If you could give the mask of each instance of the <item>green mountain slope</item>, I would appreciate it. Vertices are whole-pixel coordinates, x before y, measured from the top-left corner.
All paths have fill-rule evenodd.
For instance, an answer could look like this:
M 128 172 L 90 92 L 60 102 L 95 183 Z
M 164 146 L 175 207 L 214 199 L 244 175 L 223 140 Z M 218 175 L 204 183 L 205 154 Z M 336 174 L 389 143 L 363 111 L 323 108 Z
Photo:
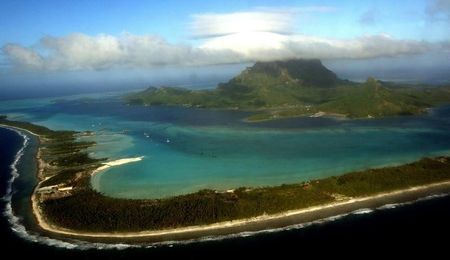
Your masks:
M 178 105 L 208 108 L 239 109 L 256 112 L 255 114 L 247 119 L 254 121 L 296 116 L 320 116 L 328 114 L 340 115 L 353 118 L 372 117 L 419 114 L 424 112 L 428 108 L 436 105 L 450 102 L 450 88 L 429 88 L 414 86 L 409 87 L 378 81 L 371 77 L 364 83 L 360 84 L 340 79 L 331 71 L 324 67 L 319 60 L 310 60 L 296 59 L 295 60 L 268 62 L 259 62 L 243 71 L 237 76 L 226 83 L 221 83 L 216 89 L 197 91 L 179 88 L 163 87 L 157 88 L 151 87 L 144 91 L 127 95 L 125 99 L 128 104 L 153 105 Z

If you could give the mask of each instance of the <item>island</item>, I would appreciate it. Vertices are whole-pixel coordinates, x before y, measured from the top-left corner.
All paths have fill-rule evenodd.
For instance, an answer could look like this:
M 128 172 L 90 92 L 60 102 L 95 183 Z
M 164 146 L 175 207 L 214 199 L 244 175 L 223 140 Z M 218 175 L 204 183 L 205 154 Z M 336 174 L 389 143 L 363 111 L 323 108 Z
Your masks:
M 253 112 L 246 120 L 252 122 L 270 120 L 289 117 L 306 116 L 316 117 L 325 116 L 353 118 L 377 118 L 391 116 L 414 115 L 424 113 L 430 108 L 438 105 L 450 103 L 450 86 L 435 86 L 403 84 L 381 81 L 369 76 L 365 83 L 358 83 L 347 80 L 339 79 L 336 74 L 325 67 L 319 59 L 292 59 L 287 61 L 257 62 L 226 83 L 219 84 L 216 89 L 204 90 L 193 90 L 171 87 L 150 87 L 146 90 L 125 96 L 125 102 L 131 105 L 144 105 L 148 106 L 163 105 L 175 105 L 189 107 L 242 110 Z
M 79 136 L 96 134 L 91 132 L 57 131 L 29 123 L 9 120 L 6 116 L 1 116 L 0 125 L 4 127 L 11 127 L 35 136 L 39 139 L 39 148 L 36 156 L 39 165 L 38 182 L 31 197 L 32 210 L 41 229 L 50 233 L 89 240 L 147 242 L 197 238 L 209 235 L 220 235 L 278 227 L 299 223 L 303 223 L 351 212 L 358 209 L 408 201 L 430 195 L 450 192 L 450 157 L 424 158 L 418 161 L 404 165 L 354 172 L 328 178 L 311 180 L 295 184 L 267 187 L 242 187 L 225 191 L 209 190 L 201 190 L 195 193 L 160 199 L 123 199 L 108 197 L 94 190 L 90 184 L 90 178 L 100 170 L 119 164 L 141 160 L 139 157 L 113 161 L 91 158 L 85 150 L 96 143 L 79 141 Z

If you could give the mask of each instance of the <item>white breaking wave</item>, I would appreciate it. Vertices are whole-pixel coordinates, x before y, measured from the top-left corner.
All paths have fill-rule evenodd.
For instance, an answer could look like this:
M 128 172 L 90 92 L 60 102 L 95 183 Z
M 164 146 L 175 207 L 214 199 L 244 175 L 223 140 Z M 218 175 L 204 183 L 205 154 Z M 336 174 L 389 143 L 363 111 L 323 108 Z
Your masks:
M 17 153 L 14 161 L 11 166 L 11 177 L 8 181 L 7 186 L 7 193 L 2 199 L 7 202 L 3 214 L 8 220 L 14 233 L 23 239 L 45 245 L 59 248 L 85 250 L 90 249 L 98 249 L 102 250 L 109 249 L 118 249 L 120 250 L 132 248 L 152 248 L 162 246 L 184 245 L 193 243 L 215 241 L 248 237 L 261 234 L 266 234 L 283 231 L 295 230 L 305 228 L 314 225 L 318 225 L 339 220 L 350 215 L 355 215 L 368 214 L 378 210 L 392 209 L 401 206 L 413 204 L 416 202 L 424 201 L 449 196 L 449 194 L 442 194 L 432 195 L 408 202 L 393 204 L 387 204 L 374 209 L 365 208 L 356 210 L 351 212 L 316 220 L 310 222 L 291 225 L 284 227 L 255 231 L 249 231 L 226 235 L 214 236 L 207 236 L 195 239 L 180 241 L 166 241 L 141 245 L 121 243 L 112 244 L 100 243 L 94 243 L 73 239 L 65 241 L 57 239 L 50 238 L 29 230 L 21 223 L 21 218 L 15 215 L 12 209 L 13 182 L 19 175 L 17 166 L 29 142 L 29 137 L 15 129 L 7 128 L 16 132 L 24 139 L 22 148 Z
M 7 219 L 13 232 L 18 236 L 26 240 L 39 243 L 44 245 L 68 249 L 91 249 L 95 248 L 102 249 L 124 249 L 133 247 L 137 247 L 135 245 L 125 244 L 115 244 L 93 243 L 75 240 L 68 241 L 64 241 L 47 237 L 26 229 L 26 228 L 22 223 L 21 218 L 15 215 L 12 208 L 13 184 L 15 180 L 19 177 L 17 166 L 24 154 L 25 150 L 29 143 L 30 138 L 21 132 L 13 128 L 7 128 L 13 131 L 20 135 L 23 139 L 22 147 L 17 153 L 12 164 L 10 165 L 11 171 L 10 178 L 7 182 L 6 193 L 3 197 L 2 200 L 6 202 L 5 209 L 3 214 Z
M 430 195 L 428 196 L 417 199 L 417 200 L 399 203 L 388 204 L 381 206 L 375 209 L 379 210 L 392 209 L 396 208 L 400 206 L 411 205 L 417 202 L 426 201 L 437 198 L 440 198 L 445 197 L 450 195 L 450 194 L 445 193 L 441 193 L 441 194 Z
M 399 204 L 399 203 L 395 204 L 388 204 L 378 207 L 377 210 L 393 209 L 397 207 Z
M 12 185 L 15 179 L 19 176 L 17 168 L 17 165 L 24 153 L 24 151 L 27 146 L 30 138 L 19 131 L 16 130 L 11 128 L 7 128 L 10 130 L 14 131 L 22 137 L 23 137 L 23 143 L 21 148 L 17 153 L 13 162 L 11 166 L 10 165 L 11 171 L 11 178 L 8 180 L 6 193 L 4 197 L 2 199 L 6 201 L 11 201 L 12 193 Z
M 361 208 L 363 209 L 359 209 L 352 212 L 352 214 L 359 215 L 371 213 L 375 210 L 367 208 Z

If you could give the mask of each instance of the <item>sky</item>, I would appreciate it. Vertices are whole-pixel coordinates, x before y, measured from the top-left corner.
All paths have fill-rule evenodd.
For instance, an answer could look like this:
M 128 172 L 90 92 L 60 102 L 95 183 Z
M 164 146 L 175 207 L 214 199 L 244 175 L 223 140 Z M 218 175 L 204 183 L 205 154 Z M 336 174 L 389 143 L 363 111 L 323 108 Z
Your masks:
M 0 5 L 0 88 L 23 90 L 48 86 L 69 87 L 84 85 L 118 84 L 136 86 L 153 82 L 171 83 L 170 79 L 179 78 L 180 80 L 204 78 L 208 80 L 215 77 L 223 80 L 255 61 L 266 61 L 296 58 L 319 58 L 339 73 L 349 77 L 364 77 L 365 69 L 373 73 L 403 72 L 402 77 L 409 77 L 405 71 L 436 71 L 450 72 L 450 0 L 370 1 L 359 0 L 323 1 L 278 0 L 274 1 L 132 1 L 91 1 L 1 0 Z

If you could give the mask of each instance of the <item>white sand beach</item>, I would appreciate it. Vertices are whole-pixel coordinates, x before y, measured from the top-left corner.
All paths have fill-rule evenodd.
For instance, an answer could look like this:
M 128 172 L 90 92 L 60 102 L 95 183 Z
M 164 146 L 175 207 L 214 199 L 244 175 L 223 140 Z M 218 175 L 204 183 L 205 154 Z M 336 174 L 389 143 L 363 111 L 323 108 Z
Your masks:
M 99 167 L 91 173 L 92 176 L 111 167 L 117 166 L 130 163 L 135 162 L 141 161 L 144 157 L 145 156 L 141 156 L 139 157 L 129 158 L 125 158 L 107 162 L 101 164 L 103 164 L 103 165 Z

